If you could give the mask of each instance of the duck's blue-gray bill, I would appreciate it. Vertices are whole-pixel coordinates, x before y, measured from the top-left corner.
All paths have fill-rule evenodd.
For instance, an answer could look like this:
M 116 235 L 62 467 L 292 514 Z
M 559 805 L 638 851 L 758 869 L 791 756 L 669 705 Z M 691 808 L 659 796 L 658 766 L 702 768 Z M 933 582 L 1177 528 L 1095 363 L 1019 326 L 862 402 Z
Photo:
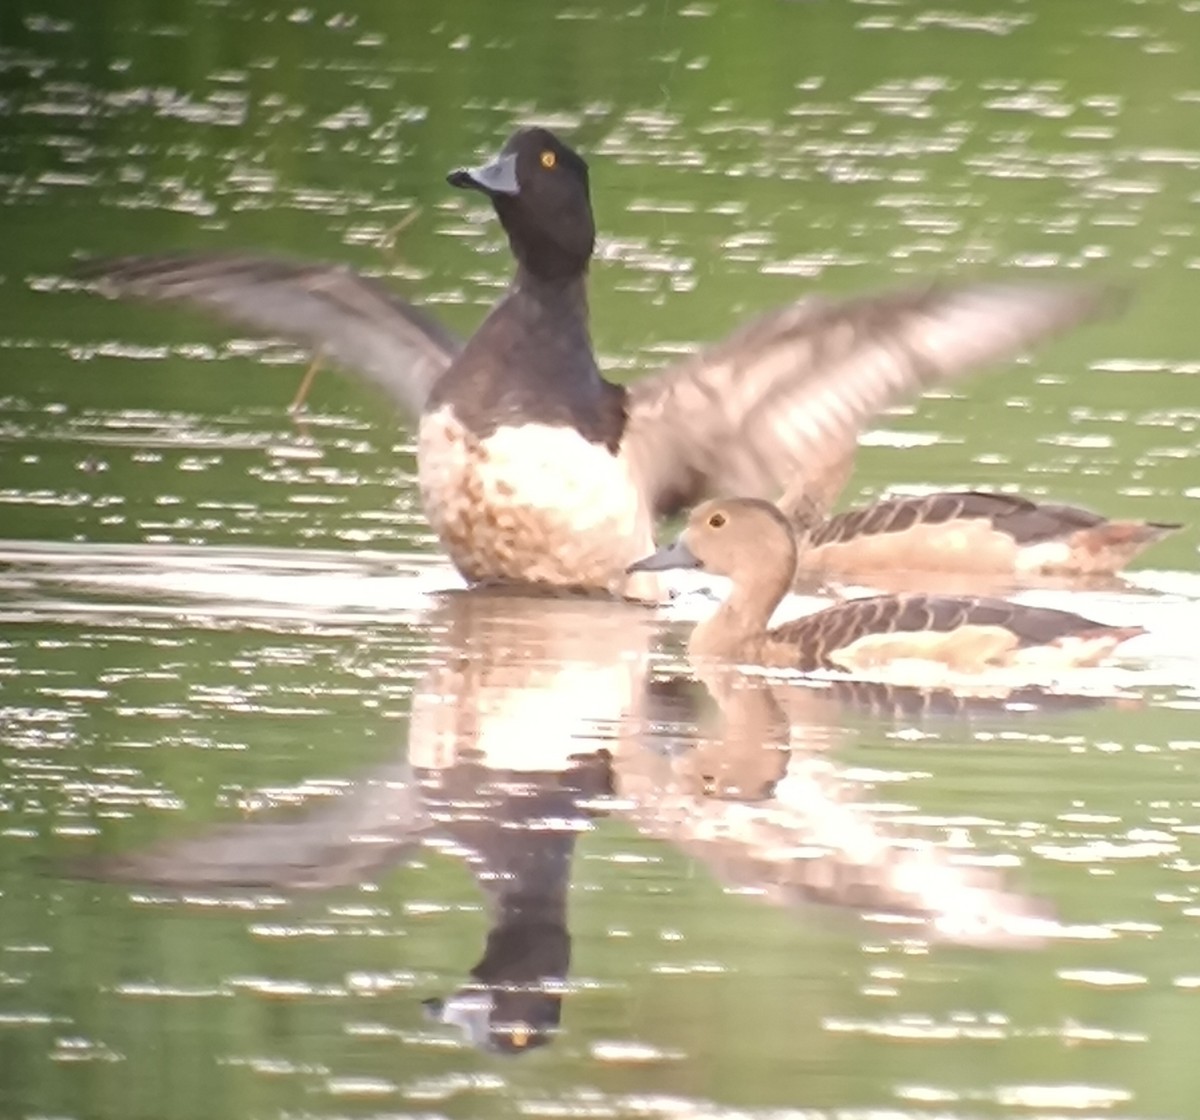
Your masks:
M 447 176 L 447 181 L 454 187 L 465 189 L 477 189 L 489 194 L 515 195 L 519 193 L 519 184 L 516 168 L 516 158 L 514 154 L 507 154 L 498 157 L 491 162 L 476 168 L 466 168 L 453 171 Z
M 669 546 L 665 546 L 653 554 L 630 565 L 627 569 L 628 573 L 643 571 L 660 571 L 674 569 L 701 567 L 701 563 L 680 538 Z

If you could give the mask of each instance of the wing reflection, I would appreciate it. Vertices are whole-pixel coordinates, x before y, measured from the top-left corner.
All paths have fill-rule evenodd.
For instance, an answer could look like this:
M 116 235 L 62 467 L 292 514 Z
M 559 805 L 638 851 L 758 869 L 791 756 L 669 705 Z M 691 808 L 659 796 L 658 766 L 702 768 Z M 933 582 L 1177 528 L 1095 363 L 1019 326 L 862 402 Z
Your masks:
M 430 1016 L 460 1028 L 471 1043 L 502 1052 L 521 1053 L 550 1041 L 558 1027 L 572 954 L 566 902 L 576 837 L 604 813 L 621 814 L 646 835 L 684 850 L 720 880 L 787 906 L 821 902 L 900 922 L 902 932 L 983 944 L 1034 942 L 1051 927 L 1041 903 L 1007 888 L 997 873 L 961 864 L 936 844 L 895 835 L 838 769 L 832 755 L 849 707 L 911 713 L 1001 711 L 1011 697 L 959 698 L 880 686 L 813 687 L 726 671 L 702 674 L 701 685 L 649 677 L 656 622 L 646 608 L 613 600 L 476 589 L 445 596 L 427 621 L 442 649 L 415 690 L 405 759 L 362 776 L 340 794 L 287 820 L 253 821 L 118 857 L 75 861 L 75 875 L 190 888 L 242 887 L 323 888 L 370 879 L 422 845 L 466 861 L 487 904 L 489 926 L 482 956 L 457 992 L 425 1002 Z M 1026 690 L 1019 707 L 1038 699 Z

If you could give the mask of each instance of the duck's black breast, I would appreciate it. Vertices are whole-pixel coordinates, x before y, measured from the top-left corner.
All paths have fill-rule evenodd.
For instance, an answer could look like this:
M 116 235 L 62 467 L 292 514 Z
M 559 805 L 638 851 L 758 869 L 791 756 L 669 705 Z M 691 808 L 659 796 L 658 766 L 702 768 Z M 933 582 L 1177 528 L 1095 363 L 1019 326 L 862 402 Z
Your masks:
M 449 406 L 460 424 L 478 439 L 485 440 L 502 428 L 535 425 L 575 430 L 583 440 L 617 454 L 626 425 L 626 389 L 604 380 L 595 362 L 580 293 L 564 290 L 556 293 L 530 292 L 518 286 L 494 309 L 451 366 L 434 385 L 425 406 L 426 415 Z

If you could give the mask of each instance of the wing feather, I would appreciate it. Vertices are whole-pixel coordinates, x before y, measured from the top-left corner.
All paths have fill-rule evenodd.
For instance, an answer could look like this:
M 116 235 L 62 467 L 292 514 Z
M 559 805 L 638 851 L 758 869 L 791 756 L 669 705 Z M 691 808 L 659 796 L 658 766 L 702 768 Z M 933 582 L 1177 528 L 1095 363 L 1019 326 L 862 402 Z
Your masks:
M 418 415 L 432 385 L 463 346 L 461 341 L 428 314 L 394 294 L 378 282 L 339 265 L 303 263 L 284 259 L 239 255 L 168 255 L 127 257 L 93 262 L 82 273 L 104 295 L 190 304 L 225 321 L 294 340 L 374 383 L 411 416 Z
M 1114 290 L 1046 284 L 981 284 L 962 287 L 931 287 L 839 301 L 809 298 L 762 317 L 726 339 L 631 387 L 627 451 L 658 515 L 668 515 L 713 495 L 737 495 L 777 499 L 782 491 L 784 512 L 814 514 L 827 507 L 848 475 L 858 436 L 879 413 L 908 395 L 952 379 L 1112 309 L 1117 300 Z

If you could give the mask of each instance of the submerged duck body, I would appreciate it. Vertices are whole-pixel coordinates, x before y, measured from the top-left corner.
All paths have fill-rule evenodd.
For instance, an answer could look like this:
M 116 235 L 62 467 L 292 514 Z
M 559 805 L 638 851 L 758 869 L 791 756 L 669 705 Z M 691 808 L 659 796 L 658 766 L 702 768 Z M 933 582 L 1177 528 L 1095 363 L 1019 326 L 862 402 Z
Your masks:
M 720 493 L 782 497 L 783 508 L 825 509 L 848 472 L 859 433 L 881 410 L 908 394 L 1005 356 L 1111 308 L 1108 290 L 1046 284 L 983 284 L 893 292 L 840 301 L 806 298 L 754 321 L 725 341 L 627 387 L 606 381 L 598 368 L 589 335 L 586 282 L 595 236 L 586 162 L 545 128 L 515 131 L 491 164 L 450 174 L 451 185 L 484 193 L 507 233 L 517 268 L 509 290 L 466 344 L 377 283 L 345 269 L 250 257 L 140 257 L 101 263 L 90 270 L 104 293 L 194 303 L 225 318 L 302 340 L 323 356 L 359 371 L 418 419 L 418 474 L 425 514 L 456 566 L 470 581 L 519 580 L 643 595 L 626 570 L 652 547 L 654 522 Z
M 802 571 L 853 575 L 923 571 L 987 575 L 1087 577 L 1113 575 L 1146 548 L 1180 528 L 1179 524 L 1109 519 L 1084 508 L 1054 503 L 1036 502 L 1019 495 L 976 491 L 949 491 L 920 496 L 893 497 L 829 517 L 801 535 L 799 564 Z
M 694 656 L 808 671 L 820 669 L 864 670 L 907 659 L 939 663 L 954 671 L 969 672 L 1018 665 L 1055 667 L 1097 664 L 1124 641 L 1145 632 L 1139 627 L 1113 627 L 1067 611 L 1020 605 L 1000 599 L 974 596 L 884 595 L 848 601 L 769 630 L 769 619 L 791 585 L 798 548 L 788 520 L 770 503 L 752 498 L 707 501 L 694 511 L 678 541 L 632 566 L 638 571 L 655 571 L 688 566 L 731 578 L 732 592 L 713 616 L 695 628 L 688 643 Z

